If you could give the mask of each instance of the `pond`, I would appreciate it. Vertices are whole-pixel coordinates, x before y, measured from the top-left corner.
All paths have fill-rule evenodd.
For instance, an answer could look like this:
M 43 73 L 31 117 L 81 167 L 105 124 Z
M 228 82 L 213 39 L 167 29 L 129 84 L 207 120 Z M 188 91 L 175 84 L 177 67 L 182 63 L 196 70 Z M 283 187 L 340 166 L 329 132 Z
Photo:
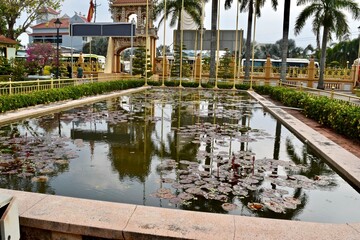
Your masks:
M 246 93 L 227 91 L 160 89 L 154 89 L 36 118 L 23 120 L 0 128 L 0 187 L 25 191 L 150 206 L 237 215 L 306 221 L 339 223 L 360 222 L 360 195 L 319 157 Z

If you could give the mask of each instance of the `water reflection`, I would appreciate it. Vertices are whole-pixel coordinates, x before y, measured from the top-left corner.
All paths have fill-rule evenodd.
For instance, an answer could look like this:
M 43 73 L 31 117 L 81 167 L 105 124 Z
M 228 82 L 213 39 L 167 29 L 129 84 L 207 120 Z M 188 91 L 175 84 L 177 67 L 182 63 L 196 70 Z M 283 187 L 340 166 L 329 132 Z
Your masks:
M 112 201 L 191 210 L 285 219 L 295 219 L 315 221 L 328 221 L 328 217 L 323 217 L 317 208 L 316 203 L 328 204 L 326 211 L 334 215 L 342 215 L 340 211 L 347 207 L 360 208 L 358 194 L 317 156 L 277 121 L 263 111 L 262 107 L 245 93 L 227 91 L 170 90 L 156 89 L 101 102 L 54 114 L 9 125 L 1 129 L 1 158 L 2 174 L 0 181 L 1 187 L 30 191 Z M 360 221 L 359 211 L 351 210 L 348 215 L 332 221 L 341 221 L 347 219 Z M 21 163 L 20 168 L 5 168 L 15 163 Z M 36 140 L 33 148 L 23 147 Z M 338 200 L 336 204 L 329 204 L 329 198 Z M 27 139 L 26 145 L 22 139 Z

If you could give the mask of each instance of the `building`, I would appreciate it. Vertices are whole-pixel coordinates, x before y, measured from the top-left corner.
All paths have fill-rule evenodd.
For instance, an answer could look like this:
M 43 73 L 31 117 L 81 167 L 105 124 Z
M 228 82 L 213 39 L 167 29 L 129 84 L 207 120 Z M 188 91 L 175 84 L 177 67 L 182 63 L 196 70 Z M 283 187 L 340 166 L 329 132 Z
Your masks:
M 6 36 L 0 35 L 0 57 L 4 57 L 8 59 L 15 58 L 16 52 L 16 46 L 18 43 L 17 41 L 4 37 Z
M 56 44 L 57 34 L 57 29 L 54 23 L 58 17 L 62 24 L 59 29 L 59 45 L 63 52 L 69 52 L 72 47 L 74 52 L 80 52 L 85 44 L 92 39 L 88 37 L 71 37 L 69 30 L 70 24 L 77 23 L 86 23 L 87 21 L 86 17 L 76 12 L 73 17 L 70 17 L 66 14 L 59 18 L 59 13 L 54 10 L 50 8 L 40 10 L 43 12 L 38 19 L 36 25 L 32 26 L 32 33 L 29 34 L 29 43 L 49 42 L 55 44 Z

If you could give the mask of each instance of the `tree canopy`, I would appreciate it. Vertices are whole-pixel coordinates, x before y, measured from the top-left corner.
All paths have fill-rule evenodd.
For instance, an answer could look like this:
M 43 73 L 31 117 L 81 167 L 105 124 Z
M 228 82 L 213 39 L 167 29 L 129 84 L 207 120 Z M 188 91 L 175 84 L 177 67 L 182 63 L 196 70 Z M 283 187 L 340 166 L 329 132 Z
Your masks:
M 15 40 L 30 27 L 31 24 L 39 17 L 40 9 L 44 7 L 50 7 L 54 9 L 58 9 L 63 0 L 0 0 L 0 35 L 3 35 L 11 39 Z M 19 23 L 19 20 L 23 13 L 25 20 Z
M 309 18 L 313 18 L 312 24 L 313 26 L 313 31 L 318 34 L 321 27 L 323 31 L 321 48 L 320 69 L 319 81 L 318 86 L 319 90 L 324 88 L 324 73 L 326 58 L 326 54 L 327 44 L 329 40 L 331 40 L 333 34 L 338 38 L 345 35 L 345 34 L 349 33 L 349 27 L 347 21 L 347 16 L 345 13 L 345 11 L 349 12 L 353 19 L 356 20 L 360 18 L 360 10 L 359 6 L 357 2 L 353 0 L 298 0 L 296 5 L 307 5 L 302 11 L 299 15 L 296 20 L 295 27 L 295 34 L 299 34 L 307 22 Z

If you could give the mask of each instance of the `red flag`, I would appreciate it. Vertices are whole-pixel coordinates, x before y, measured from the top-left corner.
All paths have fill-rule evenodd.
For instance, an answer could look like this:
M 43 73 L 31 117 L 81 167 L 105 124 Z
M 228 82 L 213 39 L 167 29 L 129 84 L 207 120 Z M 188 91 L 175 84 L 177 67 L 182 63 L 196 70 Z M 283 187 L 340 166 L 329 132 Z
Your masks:
M 95 7 L 93 2 L 94 1 L 90 0 L 90 6 L 88 12 L 87 19 L 88 23 L 89 21 L 90 23 L 93 17 L 94 11 L 94 7 Z

